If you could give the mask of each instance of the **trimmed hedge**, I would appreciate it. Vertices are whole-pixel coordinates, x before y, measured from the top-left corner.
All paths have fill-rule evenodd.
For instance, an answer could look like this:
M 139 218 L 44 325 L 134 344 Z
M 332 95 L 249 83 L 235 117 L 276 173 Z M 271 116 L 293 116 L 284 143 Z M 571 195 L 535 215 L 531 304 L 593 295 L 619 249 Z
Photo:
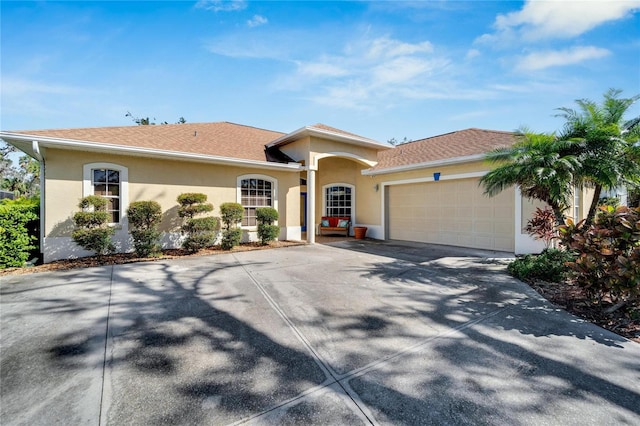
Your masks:
M 130 233 L 132 237 L 136 255 L 140 257 L 146 257 L 158 255 L 161 249 L 159 241 L 160 233 L 158 230 L 158 226 L 162 218 L 162 210 L 160 204 L 154 201 L 137 201 L 130 204 L 127 210 L 127 215 L 130 226 Z
M 182 227 L 182 232 L 187 235 L 181 246 L 189 252 L 196 252 L 214 244 L 216 236 L 217 220 L 213 217 L 206 217 L 194 218 L 195 215 L 212 211 L 214 206 L 210 203 L 206 203 L 208 195 L 200 193 L 183 193 L 178 196 L 177 200 L 179 204 L 178 215 L 185 220 Z
M 82 210 L 74 214 L 73 220 L 77 228 L 72 233 L 72 240 L 86 250 L 94 252 L 99 255 L 103 255 L 116 250 L 111 239 L 115 233 L 115 229 L 108 226 L 109 215 L 106 211 L 107 205 L 107 199 L 94 195 L 90 195 L 81 199 L 77 206 Z
M 271 207 L 264 207 L 256 209 L 256 216 L 258 223 L 258 227 L 257 232 L 262 244 L 267 245 L 268 243 L 277 239 L 280 232 L 280 227 L 272 224 L 279 218 L 278 211 Z
M 242 205 L 238 203 L 227 202 L 220 205 L 221 218 L 225 226 L 222 235 L 221 247 L 226 250 L 230 250 L 234 247 L 240 244 L 242 236 L 242 230 L 238 226 L 242 220 L 244 209 Z
M 0 205 L 0 269 L 11 267 L 22 267 L 29 258 L 32 251 L 38 247 L 35 243 L 38 241 L 37 232 L 39 212 L 39 201 L 31 199 L 19 199 L 17 200 L 4 200 Z

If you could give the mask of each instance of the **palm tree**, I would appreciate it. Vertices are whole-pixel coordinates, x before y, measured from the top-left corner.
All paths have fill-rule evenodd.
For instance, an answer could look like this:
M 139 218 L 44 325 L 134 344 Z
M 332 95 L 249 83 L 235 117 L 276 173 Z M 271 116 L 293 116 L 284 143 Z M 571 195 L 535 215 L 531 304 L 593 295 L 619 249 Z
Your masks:
M 575 176 L 581 165 L 577 158 L 571 154 L 573 142 L 557 138 L 552 134 L 538 134 L 522 130 L 519 135 L 517 143 L 510 147 L 501 148 L 488 152 L 486 159 L 498 166 L 481 178 L 480 182 L 484 186 L 486 195 L 493 196 L 507 188 L 515 185 L 519 186 L 522 194 L 527 197 L 537 199 L 547 203 L 553 210 L 558 224 L 564 224 L 564 211 L 569 207 L 571 199 L 571 193 L 570 189 Z
M 558 108 L 562 112 L 556 115 L 565 118 L 566 122 L 563 130 L 558 138 L 571 143 L 571 153 L 579 160 L 581 167 L 574 183 L 580 188 L 587 187 L 594 189 L 594 196 L 585 222 L 588 226 L 593 220 L 602 190 L 613 189 L 622 186 L 633 188 L 640 188 L 640 147 L 637 143 L 640 135 L 640 117 L 626 122 L 623 117 L 630 107 L 639 99 L 640 94 L 629 98 L 619 98 L 621 90 L 611 89 L 604 94 L 604 99 L 601 105 L 586 99 L 577 100 L 578 110 L 567 108 Z

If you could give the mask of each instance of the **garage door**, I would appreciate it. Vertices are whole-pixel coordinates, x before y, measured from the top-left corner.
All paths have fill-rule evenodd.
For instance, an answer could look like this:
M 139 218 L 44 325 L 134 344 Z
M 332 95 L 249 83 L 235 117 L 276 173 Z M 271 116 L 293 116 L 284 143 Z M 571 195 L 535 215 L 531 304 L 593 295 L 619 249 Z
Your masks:
M 458 180 L 396 185 L 389 186 L 387 197 L 387 217 L 388 235 L 389 239 L 434 243 L 476 248 L 509 251 L 514 251 L 514 189 L 506 190 L 493 198 L 485 197 L 477 179 L 463 179 Z

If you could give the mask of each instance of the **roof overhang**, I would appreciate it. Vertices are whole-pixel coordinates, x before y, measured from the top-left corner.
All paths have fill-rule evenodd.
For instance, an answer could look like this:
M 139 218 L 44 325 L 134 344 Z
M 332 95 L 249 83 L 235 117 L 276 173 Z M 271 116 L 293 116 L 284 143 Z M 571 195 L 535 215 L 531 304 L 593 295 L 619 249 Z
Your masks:
M 388 149 L 392 148 L 388 144 L 379 142 L 371 139 L 366 138 L 333 131 L 312 126 L 306 126 L 282 136 L 267 144 L 267 147 L 282 146 L 288 144 L 305 137 L 317 137 L 332 140 L 338 142 L 380 150 L 381 149 Z
M 145 148 L 78 140 L 57 138 L 19 133 L 0 132 L 0 139 L 20 149 L 29 155 L 34 156 L 32 145 L 33 141 L 37 141 L 40 147 L 63 149 L 136 156 L 169 160 L 176 160 L 233 166 L 297 172 L 304 168 L 300 163 L 280 163 L 201 154 L 185 152 Z
M 480 161 L 485 159 L 485 154 L 475 154 L 473 155 L 450 158 L 425 162 L 378 169 L 366 169 L 361 171 L 362 175 L 367 175 L 371 176 L 394 173 L 401 172 L 444 166 L 468 163 Z

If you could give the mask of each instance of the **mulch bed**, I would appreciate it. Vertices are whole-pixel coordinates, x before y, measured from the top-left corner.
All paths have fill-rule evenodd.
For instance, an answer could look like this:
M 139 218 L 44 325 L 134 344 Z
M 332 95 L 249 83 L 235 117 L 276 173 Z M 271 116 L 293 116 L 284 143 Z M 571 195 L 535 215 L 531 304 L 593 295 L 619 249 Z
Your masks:
M 59 260 L 50 263 L 21 268 L 14 268 L 0 269 L 0 276 L 7 275 L 17 275 L 53 271 L 60 271 L 81 268 L 110 265 L 152 261 L 180 258 L 191 256 L 203 256 L 227 253 L 231 253 L 255 250 L 260 250 L 301 245 L 307 244 L 305 242 L 297 241 L 274 241 L 267 245 L 263 245 L 257 242 L 240 244 L 231 250 L 224 250 L 218 246 L 211 247 L 200 251 L 196 253 L 191 253 L 181 249 L 171 249 L 163 250 L 161 255 L 156 257 L 142 258 L 136 257 L 135 253 L 122 253 L 99 256 L 93 256 L 80 258 Z
M 640 301 L 633 304 L 628 304 L 609 314 L 604 311 L 615 305 L 609 300 L 603 300 L 602 304 L 592 301 L 585 292 L 583 288 L 569 282 L 563 284 L 534 280 L 528 284 L 546 299 L 558 306 L 579 317 L 636 342 L 640 343 Z
M 579 317 L 636 342 L 640 343 L 640 303 L 625 306 L 610 314 L 603 313 L 607 308 L 613 305 L 610 301 L 603 301 L 602 305 L 593 303 L 582 288 L 571 283 L 561 284 L 536 280 L 528 283 L 531 287 L 552 303 Z M 0 270 L 0 276 L 7 275 L 17 275 L 51 271 L 58 271 L 89 267 L 180 258 L 190 256 L 202 256 L 253 250 L 259 250 L 307 244 L 299 241 L 277 241 L 264 246 L 259 243 L 248 243 L 235 247 L 231 251 L 223 250 L 219 247 L 212 247 L 196 253 L 190 253 L 180 249 L 164 250 L 161 256 L 150 258 L 138 258 L 132 253 L 117 254 L 62 260 L 26 268 L 10 268 Z

